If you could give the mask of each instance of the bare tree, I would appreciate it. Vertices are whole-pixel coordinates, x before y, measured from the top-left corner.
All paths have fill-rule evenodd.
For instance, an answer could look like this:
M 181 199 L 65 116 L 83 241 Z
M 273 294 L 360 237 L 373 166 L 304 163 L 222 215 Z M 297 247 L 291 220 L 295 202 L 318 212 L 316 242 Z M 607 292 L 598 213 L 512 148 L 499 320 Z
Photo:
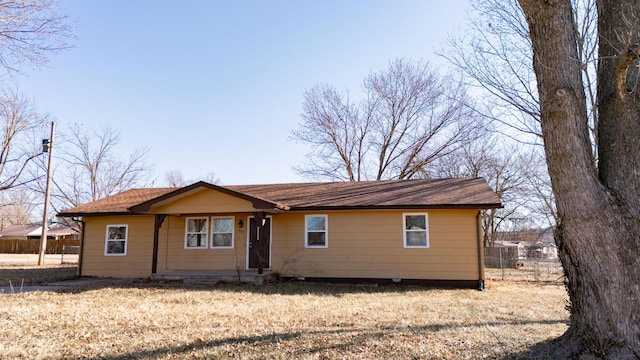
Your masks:
M 177 188 L 186 186 L 187 184 L 194 183 L 198 181 L 202 181 L 207 182 L 211 184 L 220 184 L 220 179 L 212 172 L 210 172 L 205 175 L 197 177 L 194 179 L 185 180 L 184 176 L 180 170 L 173 170 L 165 173 L 164 181 L 169 187 L 173 187 Z
M 474 10 L 470 19 L 470 30 L 462 36 L 450 38 L 448 49 L 442 53 L 464 76 L 469 85 L 479 91 L 481 98 L 476 109 L 492 122 L 493 129 L 503 136 L 501 142 L 513 139 L 519 143 L 520 161 L 528 164 L 523 170 L 526 191 L 519 191 L 519 197 L 502 201 L 509 207 L 509 201 L 525 204 L 525 216 L 519 212 L 505 220 L 511 223 L 531 222 L 535 218 L 534 224 L 554 227 L 557 219 L 555 199 L 551 190 L 551 182 L 546 168 L 542 146 L 542 132 L 540 126 L 540 107 L 531 57 L 533 52 L 524 13 L 516 0 L 473 0 L 472 5 Z M 595 51 L 597 44 L 595 33 L 595 3 L 591 0 L 574 0 L 578 10 L 574 15 L 576 36 L 579 40 L 579 59 L 585 81 L 585 91 L 588 95 L 589 121 L 592 139 L 597 138 L 597 108 L 595 104 Z
M 292 131 L 292 138 L 311 145 L 312 149 L 306 164 L 295 169 L 305 176 L 347 181 L 356 181 L 372 179 L 407 179 L 419 176 L 428 165 L 477 137 L 477 132 L 482 126 L 482 119 L 473 110 L 464 88 L 453 81 L 438 76 L 427 63 L 397 59 L 390 62 L 388 68 L 377 73 L 371 73 L 363 82 L 364 99 L 356 104 L 351 103 L 348 95 L 343 95 L 328 85 L 317 85 L 304 93 L 302 120 L 297 130 Z
M 503 125 L 501 132 L 522 142 L 541 145 L 540 108 L 536 80 L 531 61 L 533 52 L 524 13 L 516 0 L 473 0 L 472 7 L 475 11 L 475 16 L 470 17 L 469 30 L 464 36 L 450 38 L 448 49 L 441 54 L 466 76 L 470 86 L 480 87 L 488 95 L 482 100 L 487 106 L 483 108 L 476 108 L 485 116 Z M 578 50 L 578 60 L 581 64 L 588 109 L 588 118 L 593 139 L 597 139 L 597 110 L 595 92 L 596 57 L 597 41 L 595 0 L 571 0 L 576 10 L 572 15 Z
M 423 175 L 427 177 L 484 177 L 501 199 L 505 207 L 500 209 L 487 210 L 483 212 L 482 226 L 485 246 L 493 247 L 499 231 L 524 217 L 529 211 L 526 198 L 522 196 L 527 190 L 527 181 L 524 170 L 528 167 L 527 159 L 519 152 L 515 146 L 498 146 L 497 135 L 488 134 L 473 142 L 466 144 L 461 148 L 445 157 L 440 158 L 436 164 Z
M 189 180 L 189 183 L 193 183 L 199 181 L 203 181 L 212 184 L 218 184 L 222 181 L 216 176 L 214 172 L 210 172 L 206 174 L 201 176 L 200 176 L 195 179 L 191 180 Z
M 566 333 L 541 350 L 551 358 L 575 358 L 587 355 L 613 359 L 640 359 L 640 225 L 640 93 L 638 88 L 640 55 L 640 4 L 634 0 L 597 0 L 598 37 L 597 110 L 590 112 L 580 56 L 580 40 L 574 19 L 578 9 L 570 0 L 547 1 L 519 0 L 526 17 L 533 50 L 533 65 L 538 85 L 542 131 L 548 167 L 556 200 L 559 221 L 555 236 L 566 277 L 570 303 L 570 324 Z M 599 153 L 597 167 L 593 151 L 594 141 L 589 132 L 589 114 L 597 114 L 597 142 Z
M 489 94 L 486 109 L 479 109 L 489 118 L 504 125 L 508 129 L 516 129 L 518 134 L 528 134 L 527 141 L 535 142 L 540 135 L 538 98 L 535 89 L 536 84 L 530 65 L 531 46 L 527 35 L 526 22 L 516 0 L 475 0 L 472 6 L 477 15 L 470 18 L 469 31 L 464 37 L 451 38 L 447 52 L 441 54 L 466 75 L 470 85 L 480 87 Z
M 47 63 L 49 54 L 61 51 L 71 47 L 68 41 L 72 36 L 72 29 L 67 20 L 67 16 L 60 11 L 55 0 L 0 0 L 0 65 L 7 73 L 15 72 L 25 65 L 33 67 Z
M 66 16 L 62 14 L 54 0 L 0 0 L 0 60 L 1 76 L 17 73 L 24 67 L 37 67 L 46 63 L 49 55 L 72 47 L 67 41 L 72 37 L 71 27 L 67 22 Z M 3 200 L 22 192 L 17 188 L 37 180 L 40 175 L 30 171 L 29 167 L 40 153 L 39 147 L 34 143 L 34 139 L 38 138 L 36 129 L 46 121 L 46 117 L 38 114 L 30 100 L 16 90 L 5 88 L 0 89 L 0 190 Z M 3 203 L 3 214 L 10 208 L 19 212 L 32 210 L 33 202 L 19 203 L 27 200 L 23 196 L 12 200 L 9 204 Z M 8 189 L 12 189 L 11 193 L 4 194 Z M 18 216 L 24 220 L 24 214 Z
M 187 185 L 184 176 L 180 170 L 173 170 L 165 173 L 165 175 L 164 180 L 167 185 L 167 186 L 175 188 L 183 187 Z
M 555 197 L 553 193 L 549 176 L 546 166 L 545 155 L 543 149 L 536 148 L 531 151 L 526 151 L 522 153 L 524 166 L 522 168 L 523 176 L 525 183 L 524 190 L 519 192 L 520 197 L 525 203 L 530 216 L 536 219 L 535 223 L 539 226 L 548 227 L 555 227 L 559 222 L 555 201 Z
M 33 193 L 24 187 L 19 187 L 4 191 L 0 191 L 0 230 L 1 230 L 10 225 L 17 224 L 27 224 L 31 223 L 31 216 L 36 207 L 33 197 Z
M 58 152 L 52 183 L 52 207 L 55 211 L 93 201 L 135 187 L 144 187 L 149 181 L 153 168 L 148 162 L 146 149 L 139 149 L 125 157 L 120 157 L 116 150 L 120 140 L 118 132 L 110 127 L 105 127 L 98 131 L 91 131 L 77 124 L 71 126 L 70 131 L 66 134 L 59 136 L 56 144 Z M 42 190 L 44 185 L 40 184 Z
M 349 97 L 338 93 L 332 86 L 325 84 L 319 84 L 304 92 L 302 121 L 298 130 L 292 131 L 292 138 L 313 146 L 313 151 L 308 154 L 308 162 L 304 165 L 296 168 L 297 172 L 310 177 L 314 177 L 352 181 L 360 181 L 366 176 L 364 159 L 368 151 L 367 134 L 370 124 L 370 120 L 359 116 L 356 106 L 350 103 Z
M 16 90 L 4 88 L 0 92 L 0 191 L 6 190 L 34 180 L 34 178 L 25 179 L 23 175 L 31 161 L 41 152 L 33 144 L 33 131 L 43 124 L 46 117 L 38 113 L 30 101 Z

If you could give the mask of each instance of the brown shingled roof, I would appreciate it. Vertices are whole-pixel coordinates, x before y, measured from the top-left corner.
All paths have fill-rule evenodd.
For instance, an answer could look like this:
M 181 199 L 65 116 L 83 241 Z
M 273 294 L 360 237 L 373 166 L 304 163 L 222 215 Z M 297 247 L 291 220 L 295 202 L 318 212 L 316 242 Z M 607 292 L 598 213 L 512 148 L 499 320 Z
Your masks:
M 41 227 L 41 225 L 35 224 L 18 224 L 14 225 L 11 225 L 0 231 L 0 238 L 22 237 L 26 238 L 27 234 Z
M 183 188 L 139 189 L 131 190 L 64 211 L 59 215 L 64 216 L 74 216 L 108 214 L 123 214 L 132 213 L 131 208 L 141 204 L 146 206 L 137 206 L 136 210 L 146 209 L 156 201 L 166 201 L 172 197 L 201 186 L 220 190 L 250 200 L 255 198 L 254 204 L 261 203 L 270 204 L 282 210 L 301 210 L 410 208 L 465 208 L 484 209 L 501 207 L 500 200 L 483 178 L 466 178 L 464 179 L 436 179 L 317 183 L 301 183 L 257 185 L 218 186 L 200 182 Z
M 99 215 L 108 214 L 129 214 L 130 207 L 145 201 L 152 199 L 170 192 L 176 190 L 175 188 L 148 188 L 144 189 L 132 189 L 110 196 L 69 209 L 63 211 L 58 215 L 65 216 Z
M 303 183 L 264 185 L 226 186 L 231 190 L 268 200 L 273 202 L 285 204 L 292 209 L 362 208 L 375 207 L 413 208 L 422 207 L 500 207 L 500 200 L 483 178 L 466 178 L 464 179 L 436 179 L 351 182 L 317 183 Z

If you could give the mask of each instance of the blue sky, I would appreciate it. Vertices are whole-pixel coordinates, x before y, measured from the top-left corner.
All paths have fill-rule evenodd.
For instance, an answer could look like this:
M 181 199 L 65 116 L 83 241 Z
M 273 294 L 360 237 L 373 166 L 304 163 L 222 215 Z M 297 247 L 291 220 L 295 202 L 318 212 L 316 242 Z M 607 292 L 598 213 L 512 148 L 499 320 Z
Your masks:
M 67 0 L 59 2 L 76 26 L 75 48 L 53 56 L 45 68 L 28 72 L 17 81 L 21 90 L 34 100 L 39 110 L 50 114 L 56 121 L 59 133 L 75 122 L 96 129 L 108 124 L 121 133 L 121 143 L 118 148 L 123 157 L 136 148 L 146 147 L 160 187 L 166 171 L 180 170 L 188 180 L 214 173 L 225 185 L 314 181 L 296 175 L 291 168 L 304 160 L 309 148 L 290 139 L 290 131 L 299 124 L 304 90 L 318 83 L 328 83 L 357 97 L 361 82 L 369 72 L 383 69 L 389 60 L 396 58 L 426 59 L 434 63 L 444 63 L 434 54 L 448 34 L 463 28 L 467 0 L 325 1 L 100 1 Z

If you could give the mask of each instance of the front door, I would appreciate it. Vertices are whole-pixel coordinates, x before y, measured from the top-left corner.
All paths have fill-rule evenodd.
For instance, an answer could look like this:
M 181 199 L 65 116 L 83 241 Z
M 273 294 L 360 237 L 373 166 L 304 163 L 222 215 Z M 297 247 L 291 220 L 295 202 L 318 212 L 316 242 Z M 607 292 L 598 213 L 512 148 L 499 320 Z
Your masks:
M 270 237 L 271 233 L 271 218 L 261 218 L 251 217 L 249 223 L 249 239 L 248 264 L 250 269 L 266 269 L 270 268 L 270 255 L 271 241 Z

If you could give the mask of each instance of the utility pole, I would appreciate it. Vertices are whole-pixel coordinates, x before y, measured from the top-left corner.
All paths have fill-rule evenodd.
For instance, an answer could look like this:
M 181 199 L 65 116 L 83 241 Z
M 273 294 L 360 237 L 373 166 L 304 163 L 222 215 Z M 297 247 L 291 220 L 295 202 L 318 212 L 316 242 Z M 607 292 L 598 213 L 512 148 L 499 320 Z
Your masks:
M 50 189 L 52 170 L 52 165 L 54 141 L 55 122 L 51 121 L 51 133 L 49 139 L 43 139 L 42 146 L 43 144 L 43 153 L 48 153 L 48 161 L 46 183 L 44 208 L 42 226 L 42 232 L 38 262 L 38 266 L 44 265 L 44 259 L 47 246 L 48 216 Z

